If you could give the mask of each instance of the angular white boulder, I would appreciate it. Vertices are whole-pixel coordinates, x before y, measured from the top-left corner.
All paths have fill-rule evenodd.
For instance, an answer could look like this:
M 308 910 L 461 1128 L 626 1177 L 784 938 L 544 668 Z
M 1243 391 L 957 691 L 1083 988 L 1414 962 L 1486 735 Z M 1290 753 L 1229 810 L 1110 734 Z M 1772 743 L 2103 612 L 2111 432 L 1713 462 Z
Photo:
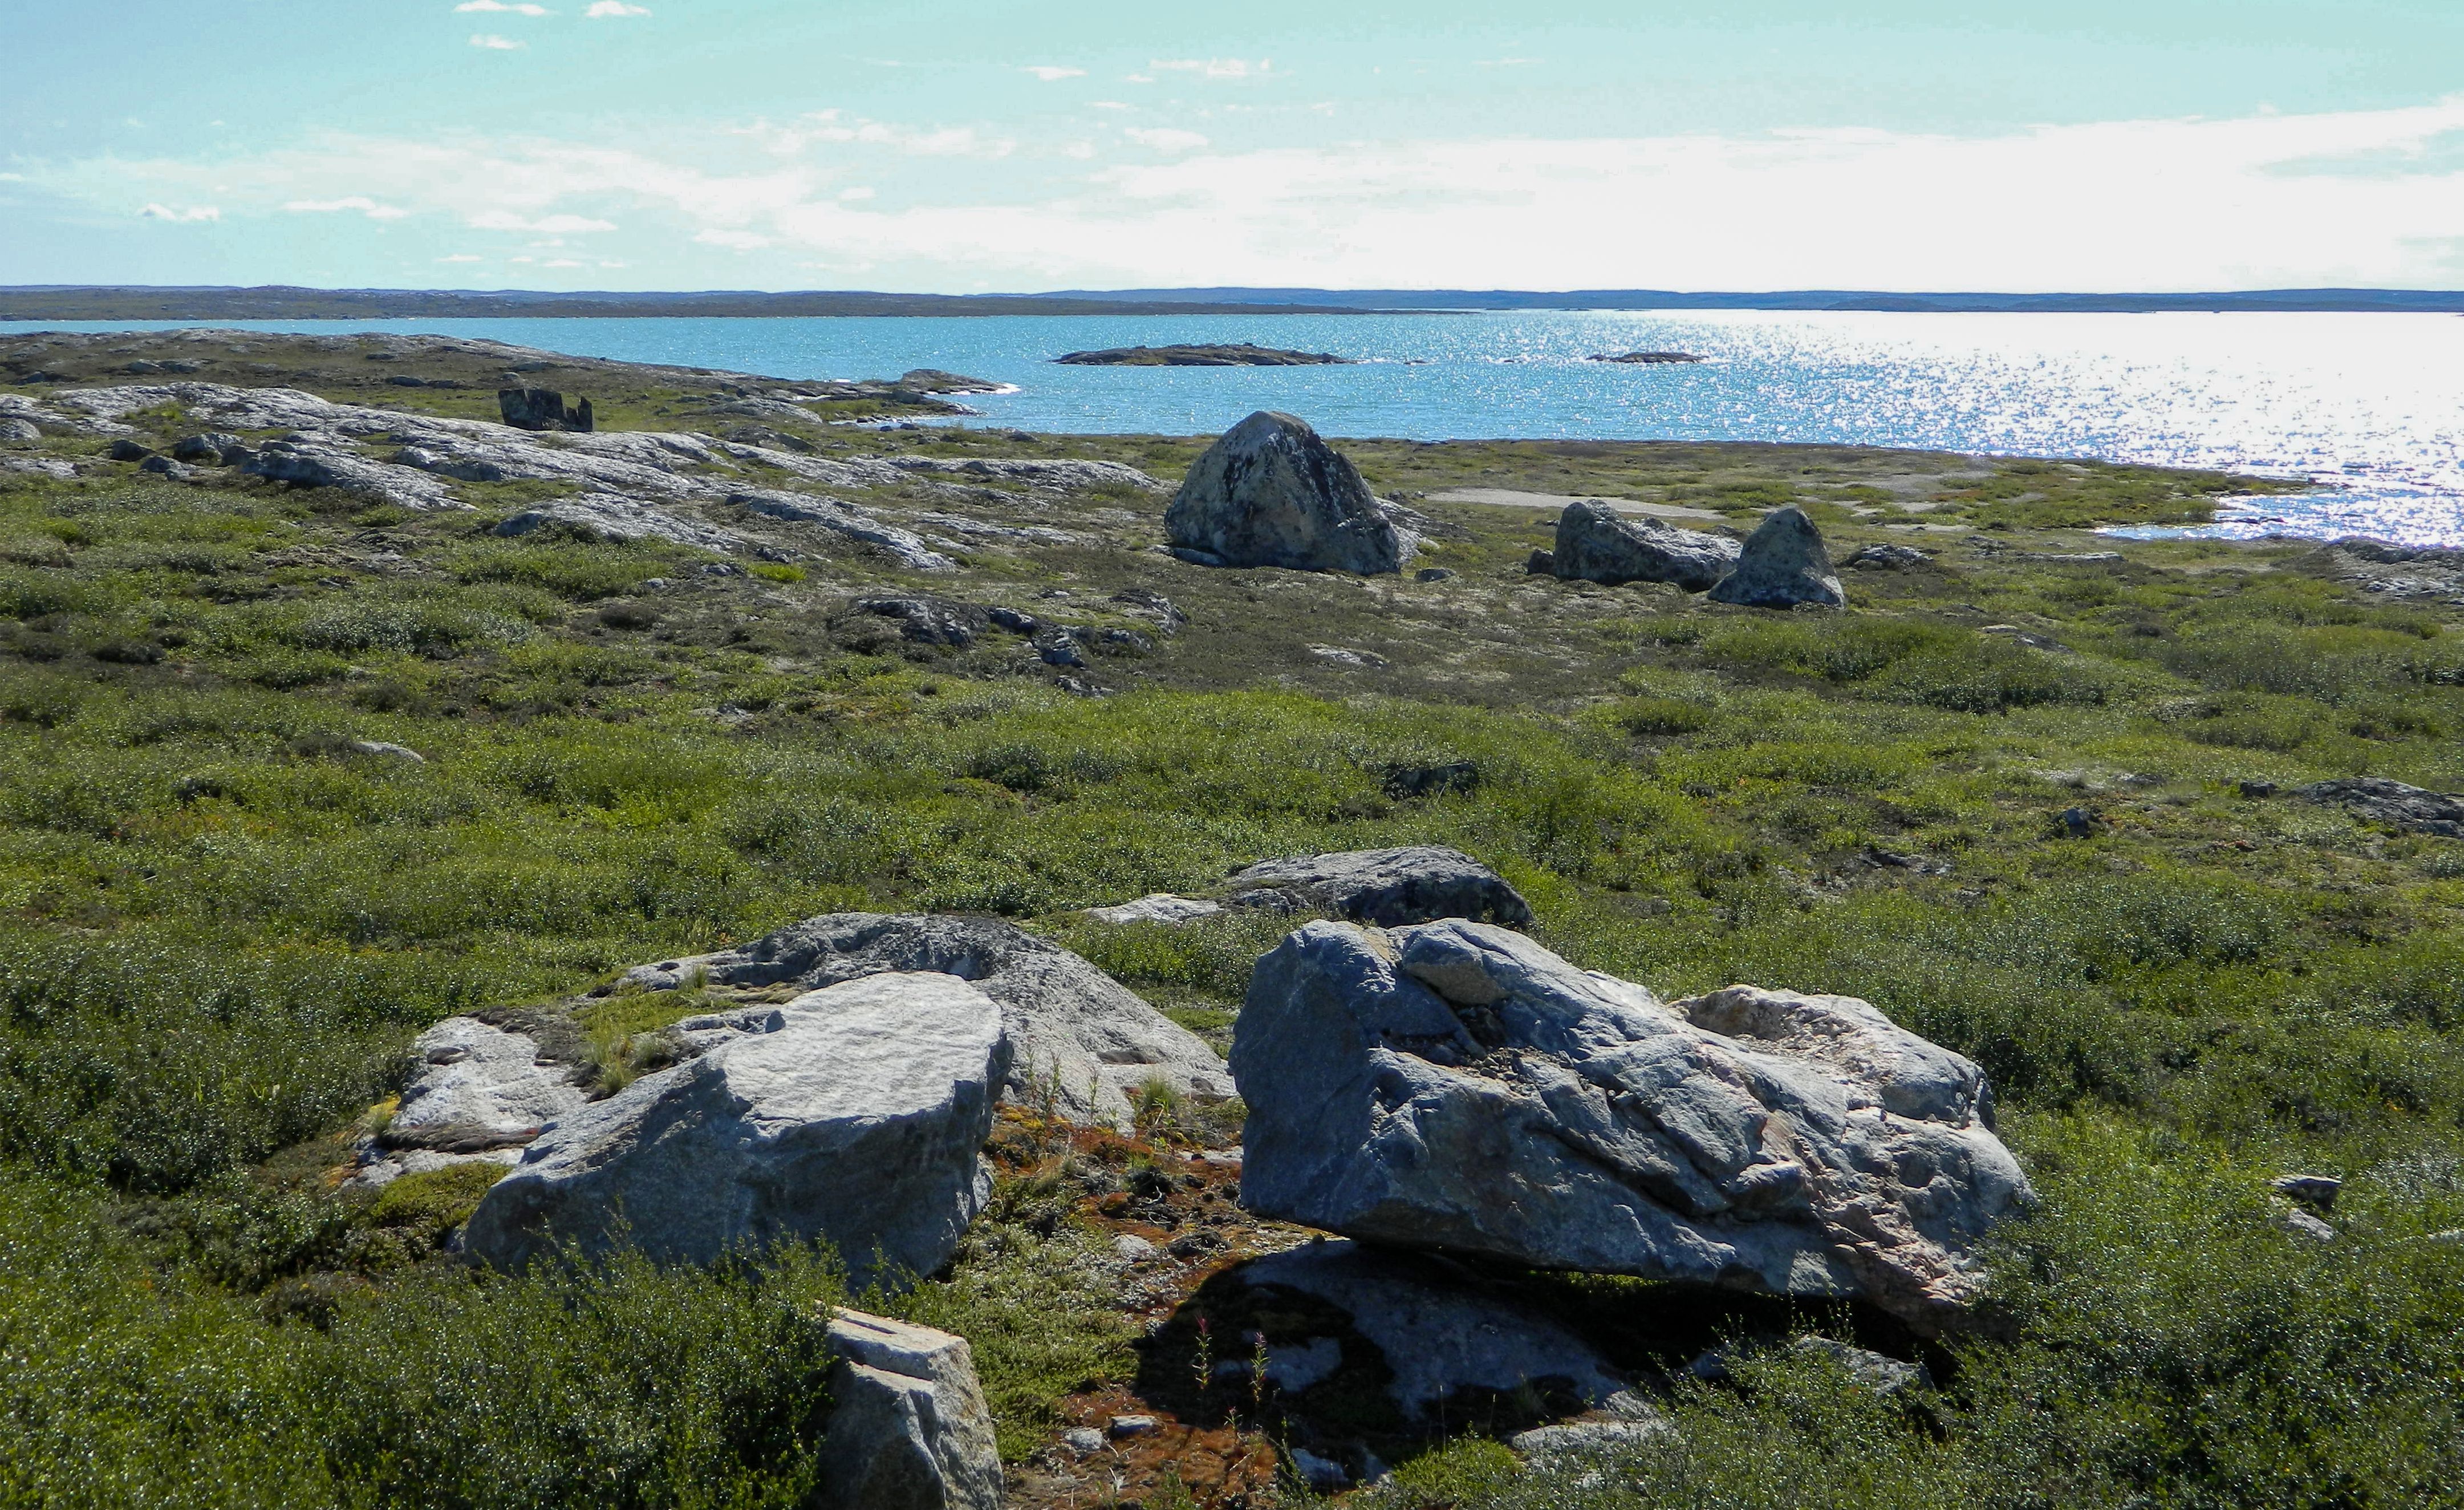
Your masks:
M 464 1232 L 467 1251 L 499 1267 L 517 1268 L 564 1242 L 589 1252 L 626 1242 L 661 1260 L 699 1262 L 777 1241 L 820 1238 L 832 1243 L 859 1280 L 935 1272 L 948 1258 L 989 1191 L 979 1153 L 1011 1054 L 997 1003 L 968 983 L 944 974 L 885 974 L 800 996 L 698 1058 L 645 1077 L 611 1097 L 562 1115 L 526 1148 L 521 1163 L 483 1199 Z
M 2021 1169 L 1991 1128 L 1991 1090 L 1976 1064 L 1900 1028 L 1864 1001 L 1737 987 L 1668 1005 L 1640 986 L 1577 969 L 1519 933 L 1477 923 L 1446 921 L 1390 931 L 1311 922 L 1258 963 L 1230 1061 L 1248 1109 L 1242 1201 L 1255 1212 L 1375 1242 L 1478 1255 L 1540 1267 L 1623 1274 L 1772 1293 L 1865 1299 L 1930 1334 L 1958 1326 L 1983 1285 L 1975 1246 L 1994 1223 L 2031 1198 Z
M 966 1340 L 948 1332 L 842 1308 L 828 1325 L 828 1341 L 841 1361 L 831 1373 L 832 1409 L 821 1450 L 819 1504 L 860 1510 L 1001 1510 L 1004 1484 L 992 1419 Z
M 464 1016 L 436 1023 L 412 1040 L 412 1077 L 378 1141 L 387 1148 L 466 1155 L 532 1142 L 550 1122 L 585 1105 L 585 1093 L 572 1082 L 568 1065 L 541 1061 L 534 1039 Z
M 1225 433 L 1191 468 L 1165 514 L 1166 536 L 1177 554 L 1199 564 L 1379 574 L 1397 573 L 1408 552 L 1398 531 L 1352 463 L 1325 442 L 1303 419 L 1277 411 L 1258 411 Z
M 719 986 L 760 987 L 790 983 L 815 988 L 891 972 L 940 972 L 973 982 L 1001 1005 L 1003 1025 L 1014 1052 L 1004 1093 L 1010 1099 L 1048 1099 L 1070 1120 L 1125 1126 L 1134 1119 L 1134 1100 L 1151 1080 L 1203 1104 L 1232 1096 L 1232 1076 L 1213 1048 L 1079 956 L 1009 925 L 983 919 L 917 914 L 844 913 L 822 916 L 787 926 L 737 950 L 639 966 L 625 976 L 627 984 L 651 990 L 675 989 L 698 977 Z

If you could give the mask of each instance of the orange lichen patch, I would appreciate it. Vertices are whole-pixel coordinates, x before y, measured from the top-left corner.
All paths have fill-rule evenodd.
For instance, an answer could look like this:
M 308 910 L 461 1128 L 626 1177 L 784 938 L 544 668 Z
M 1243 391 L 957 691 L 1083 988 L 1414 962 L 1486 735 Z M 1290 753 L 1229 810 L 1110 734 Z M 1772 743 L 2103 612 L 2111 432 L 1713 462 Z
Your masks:
M 1278 1454 L 1264 1432 L 1234 1424 L 1211 1426 L 1186 1423 L 1154 1409 L 1125 1389 L 1070 1397 L 1062 1407 L 1067 1426 L 1104 1433 L 1105 1445 L 1084 1455 L 1059 1442 L 1011 1474 L 1010 1503 L 1019 1510 L 1065 1507 L 1073 1510 L 1173 1500 L 1175 1488 L 1204 1510 L 1259 1510 L 1277 1504 Z M 1122 1416 L 1153 1416 L 1154 1430 L 1115 1438 L 1111 1422 Z

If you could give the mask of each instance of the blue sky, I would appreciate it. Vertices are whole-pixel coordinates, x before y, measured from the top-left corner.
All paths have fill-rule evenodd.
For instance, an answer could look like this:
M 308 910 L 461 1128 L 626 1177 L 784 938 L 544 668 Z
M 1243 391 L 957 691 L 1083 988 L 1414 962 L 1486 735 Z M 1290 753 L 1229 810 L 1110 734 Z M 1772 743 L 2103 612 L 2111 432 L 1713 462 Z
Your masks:
M 327 286 L 988 290 L 1188 285 L 2142 290 L 2343 284 L 2464 287 L 2464 0 L 2081 0 L 1993 6 L 1931 0 L 1347 4 L 1334 0 L 1166 5 L 1091 0 L 124 0 L 108 11 L 8 0 L 9 90 L 0 93 L 0 282 L 296 283 Z

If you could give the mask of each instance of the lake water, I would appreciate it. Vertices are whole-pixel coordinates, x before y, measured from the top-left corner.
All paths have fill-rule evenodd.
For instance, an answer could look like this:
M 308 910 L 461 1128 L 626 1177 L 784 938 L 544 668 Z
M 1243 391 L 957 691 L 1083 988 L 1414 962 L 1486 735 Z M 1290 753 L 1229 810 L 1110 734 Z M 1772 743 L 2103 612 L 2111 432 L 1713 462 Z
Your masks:
M 1669 438 L 1836 443 L 2159 463 L 2321 481 L 2325 492 L 2264 499 L 2200 531 L 2134 533 L 2369 535 L 2411 544 L 2464 544 L 2464 317 L 2405 314 L 1994 315 L 1723 311 L 951 318 L 548 319 L 245 322 L 249 328 L 330 333 L 363 329 L 477 337 L 584 355 L 806 378 L 883 377 L 930 366 L 1015 384 L 1016 392 L 969 399 L 990 425 L 1061 433 L 1217 431 L 1262 406 L 1296 411 L 1331 436 Z M 1107 368 L 1054 365 L 1050 358 L 1080 348 L 1227 340 L 1341 354 L 1361 364 L 1291 368 Z M 1631 367 L 1584 360 L 1637 349 L 1682 349 L 1708 359 L 1700 364 Z M 165 323 L 112 322 L 52 329 L 166 328 Z

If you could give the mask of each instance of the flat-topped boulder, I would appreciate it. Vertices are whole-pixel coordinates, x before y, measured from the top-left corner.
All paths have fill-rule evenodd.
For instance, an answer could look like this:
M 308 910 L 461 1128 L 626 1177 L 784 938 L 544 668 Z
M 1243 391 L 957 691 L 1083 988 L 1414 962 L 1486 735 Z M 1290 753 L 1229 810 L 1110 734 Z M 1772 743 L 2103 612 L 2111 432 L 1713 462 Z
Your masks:
M 1864 1000 L 1738 987 L 1667 1004 L 1641 986 L 1575 968 L 1520 933 L 1452 920 L 1388 931 L 1331 922 L 1310 922 L 1257 964 L 1230 1060 L 1248 1110 L 1242 1202 L 1256 1213 L 1377 1243 L 1492 1258 L 1520 1265 L 1629 1275 L 1777 1294 L 1864 1299 L 1930 1334 L 1959 1327 L 1985 1282 L 1977 1246 L 1993 1225 L 2031 1198 L 2021 1169 L 1991 1128 L 1991 1092 L 1976 1064 L 1899 1027 Z
M 1845 595 L 1817 528 L 1804 513 L 1791 505 L 1772 512 L 1745 541 L 1733 570 L 1709 590 L 1713 601 L 1744 606 L 1788 608 L 1808 604 L 1832 607 L 1844 606 Z
M 1395 522 L 1373 495 L 1355 468 L 1300 418 L 1276 411 L 1259 411 L 1228 431 L 1192 466 L 1165 514 L 1166 534 L 1176 555 L 1201 565 L 1348 571 L 1366 576 L 1398 572 L 1408 551 Z
M 1562 580 L 1579 580 L 1613 585 L 1636 581 L 1667 582 L 1692 592 L 1707 591 L 1735 568 L 1741 545 L 1727 536 L 1672 526 L 1648 518 L 1626 516 L 1602 500 L 1582 500 L 1567 505 L 1559 519 L 1547 569 Z
M 627 1244 L 661 1261 L 702 1262 L 781 1241 L 827 1240 L 862 1281 L 933 1273 L 946 1261 L 990 1191 L 980 1153 L 1012 1057 L 999 1005 L 971 984 L 945 974 L 905 973 L 870 976 L 806 994 L 759 1017 L 700 1056 L 639 1079 L 610 1097 L 559 1115 L 525 1149 L 520 1162 L 486 1194 L 464 1230 L 468 1253 L 509 1270 L 570 1245 L 586 1254 Z
M 1452 916 L 1521 928 L 1532 920 L 1529 905 L 1506 880 L 1463 852 L 1441 846 L 1422 845 L 1325 854 L 1265 861 L 1235 872 L 1224 884 L 1232 906 L 1268 907 L 1285 911 L 1322 911 L 1382 927 L 1396 927 Z
M 918 914 L 843 913 L 821 916 L 787 926 L 737 950 L 639 966 L 625 976 L 627 986 L 674 990 L 697 978 L 727 987 L 825 986 L 892 972 L 938 972 L 971 982 L 998 1003 L 1013 1052 L 1004 1093 L 1012 1097 L 1049 1096 L 1071 1120 L 1124 1125 L 1133 1120 L 1134 1100 L 1151 1081 L 1203 1104 L 1232 1095 L 1230 1071 L 1210 1046 L 1079 956 L 1000 921 Z
M 820 1497 L 817 1503 L 865 1510 L 1001 1510 L 1004 1484 L 993 1420 L 966 1339 L 935 1328 L 842 1308 L 828 1324 L 826 1337 L 839 1361 L 829 1379 L 832 1409 L 820 1452 Z
M 1328 353 L 1313 353 L 1262 347 L 1246 343 L 1215 343 L 1211 344 L 1177 344 L 1155 347 L 1140 346 L 1072 352 L 1053 360 L 1059 364 L 1122 366 L 1272 366 L 1351 364 L 1353 360 Z

